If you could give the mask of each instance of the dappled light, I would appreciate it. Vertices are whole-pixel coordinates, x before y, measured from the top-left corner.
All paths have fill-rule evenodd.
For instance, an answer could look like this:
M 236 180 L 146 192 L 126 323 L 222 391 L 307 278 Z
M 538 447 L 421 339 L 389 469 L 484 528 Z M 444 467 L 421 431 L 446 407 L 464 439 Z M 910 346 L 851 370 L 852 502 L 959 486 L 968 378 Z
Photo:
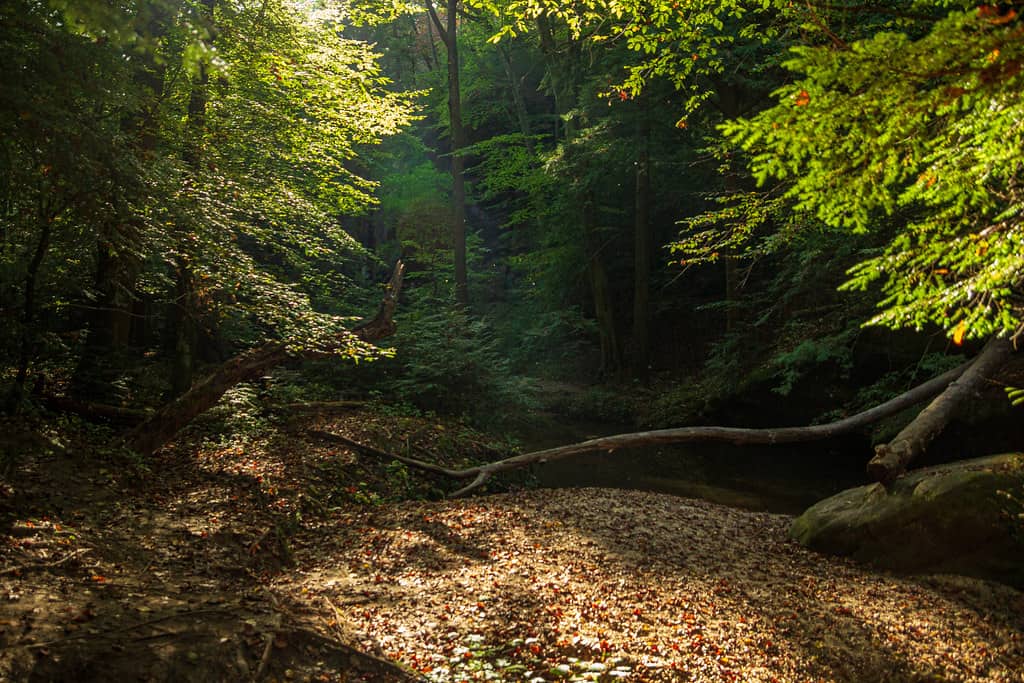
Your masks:
M 4 0 L 0 10 L 0 681 L 571 683 L 1024 683 L 1024 62 L 1024 7 L 1020 2 L 789 0 Z

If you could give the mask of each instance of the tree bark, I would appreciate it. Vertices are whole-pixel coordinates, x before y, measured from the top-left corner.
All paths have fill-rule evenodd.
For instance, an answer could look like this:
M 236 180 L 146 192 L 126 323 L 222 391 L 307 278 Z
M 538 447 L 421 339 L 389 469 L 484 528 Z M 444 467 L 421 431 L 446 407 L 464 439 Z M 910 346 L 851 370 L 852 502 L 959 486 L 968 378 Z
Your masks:
M 869 475 L 878 482 L 889 483 L 905 472 L 908 464 L 925 451 L 928 445 L 945 427 L 961 403 L 976 395 L 983 384 L 1008 361 L 1011 353 L 1011 342 L 1006 339 L 991 339 L 967 370 L 938 396 L 890 442 L 876 447 L 874 456 L 867 467 Z
M 576 118 L 573 112 L 577 105 L 579 84 L 581 80 L 581 44 L 579 40 L 570 39 L 564 44 L 558 44 L 549 17 L 545 14 L 540 14 L 536 20 L 541 49 L 546 63 L 547 81 L 555 101 L 555 123 L 553 133 L 555 140 L 562 139 L 568 141 L 575 137 L 577 130 Z
M 33 328 L 36 312 L 36 300 L 38 277 L 44 259 L 49 249 L 53 228 L 54 214 L 48 214 L 42 197 L 39 208 L 40 234 L 25 276 L 23 299 L 22 322 L 19 357 L 15 381 L 9 400 L 13 412 L 20 412 L 30 365 L 34 357 L 37 336 Z
M 151 412 L 145 410 L 129 408 L 66 397 L 46 395 L 42 397 L 45 406 L 50 410 L 74 413 L 87 419 L 133 426 L 142 422 L 150 416 Z
M 653 240 L 650 218 L 650 162 L 649 151 L 650 129 L 646 100 L 643 100 L 638 127 L 638 141 L 639 149 L 635 167 L 634 224 L 634 286 L 632 352 L 630 358 L 634 377 L 644 378 L 648 375 L 650 360 L 649 320 L 650 316 L 650 286 L 651 256 Z
M 227 391 L 238 383 L 258 377 L 292 357 L 321 358 L 326 354 L 323 350 L 290 352 L 281 342 L 272 341 L 237 355 L 220 366 L 210 375 L 183 394 L 167 404 L 126 436 L 125 445 L 140 455 L 149 455 L 172 439 L 175 434 L 199 415 L 214 406 Z M 338 338 L 342 345 L 351 335 L 365 342 L 373 342 L 392 335 L 396 328 L 392 317 L 403 282 L 404 266 L 400 261 L 396 266 L 377 316 Z
M 887 402 L 847 418 L 823 425 L 758 429 L 711 426 L 700 426 L 658 430 L 608 436 L 568 445 L 519 455 L 483 465 L 459 470 L 452 470 L 427 462 L 383 452 L 324 432 L 314 434 L 381 456 L 389 457 L 422 470 L 460 479 L 474 479 L 471 483 L 453 493 L 450 497 L 464 496 L 479 488 L 496 473 L 592 452 L 657 445 L 718 442 L 739 445 L 770 445 L 816 441 L 845 434 L 895 414 L 941 392 L 965 372 L 973 363 L 968 362 L 914 388 Z
M 185 253 L 176 257 L 175 276 L 175 297 L 172 306 L 172 320 L 173 338 L 172 363 L 170 379 L 172 397 L 180 396 L 191 388 L 194 380 L 196 353 L 197 333 L 195 317 L 198 313 L 198 308 L 195 304 L 195 289 L 194 276 Z
M 592 295 L 599 333 L 601 352 L 601 373 L 607 376 L 617 376 L 621 368 L 622 354 L 610 290 L 609 280 L 602 256 L 603 247 L 597 234 L 596 211 L 592 197 L 586 197 L 582 203 L 582 222 L 588 261 L 587 273 Z
M 505 43 L 498 44 L 498 50 L 511 92 L 517 121 L 528 153 L 533 157 L 534 151 L 534 145 L 529 117 L 522 91 L 522 78 L 517 77 L 510 49 Z
M 197 320 L 199 309 L 197 304 L 195 275 L 192 269 L 191 258 L 192 247 L 186 238 L 179 241 L 179 254 L 175 260 L 175 297 L 173 305 L 173 358 L 170 380 L 172 397 L 180 396 L 192 387 L 195 373 L 198 337 Z M 209 77 L 207 66 L 201 62 L 198 76 L 190 89 L 185 128 L 188 134 L 183 153 L 183 160 L 197 175 L 202 156 L 203 139 L 206 133 Z M 212 29 L 214 22 L 214 12 L 215 0 L 201 0 L 199 4 L 200 18 Z
M 459 0 L 447 0 L 446 13 L 446 26 L 442 24 L 432 1 L 428 0 L 427 5 L 429 14 L 442 39 L 447 51 L 447 75 L 449 120 L 451 147 L 451 173 L 453 184 L 453 207 L 452 228 L 456 302 L 467 308 L 469 301 L 467 268 L 465 164 L 462 151 L 466 146 L 466 136 L 461 114 L 460 66 L 457 34 L 458 22 L 457 16 Z

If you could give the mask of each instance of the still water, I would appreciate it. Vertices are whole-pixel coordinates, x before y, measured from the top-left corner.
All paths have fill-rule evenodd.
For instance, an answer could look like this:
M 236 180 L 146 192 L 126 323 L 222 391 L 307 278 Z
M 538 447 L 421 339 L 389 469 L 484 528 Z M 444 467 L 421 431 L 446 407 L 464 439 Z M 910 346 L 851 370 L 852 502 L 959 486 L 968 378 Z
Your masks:
M 578 456 L 536 466 L 533 472 L 541 486 L 556 488 L 595 486 L 653 491 L 698 498 L 745 509 L 792 514 L 798 514 L 814 503 L 841 490 L 866 483 L 865 466 L 871 454 L 869 444 L 859 439 L 839 439 L 814 443 L 773 446 L 734 446 L 726 444 L 688 444 L 617 450 L 613 453 L 596 453 Z M 524 452 L 563 445 L 601 436 L 636 431 L 632 426 L 583 421 L 548 415 L 518 434 Z

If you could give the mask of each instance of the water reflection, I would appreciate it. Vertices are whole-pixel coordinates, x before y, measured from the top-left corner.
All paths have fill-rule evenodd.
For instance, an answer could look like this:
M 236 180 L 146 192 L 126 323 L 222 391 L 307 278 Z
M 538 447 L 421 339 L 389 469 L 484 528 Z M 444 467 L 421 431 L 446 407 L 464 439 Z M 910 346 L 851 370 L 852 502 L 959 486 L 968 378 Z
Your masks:
M 867 442 L 858 438 L 846 438 L 807 444 L 782 445 L 771 447 L 697 444 L 639 449 L 621 449 L 614 452 L 583 455 L 538 466 L 533 472 L 543 487 L 572 487 L 595 486 L 645 490 L 699 498 L 731 506 L 754 510 L 798 514 L 816 502 L 843 489 L 867 483 L 864 468 L 871 451 Z M 519 436 L 526 450 L 535 450 L 635 430 L 629 426 L 549 418 Z

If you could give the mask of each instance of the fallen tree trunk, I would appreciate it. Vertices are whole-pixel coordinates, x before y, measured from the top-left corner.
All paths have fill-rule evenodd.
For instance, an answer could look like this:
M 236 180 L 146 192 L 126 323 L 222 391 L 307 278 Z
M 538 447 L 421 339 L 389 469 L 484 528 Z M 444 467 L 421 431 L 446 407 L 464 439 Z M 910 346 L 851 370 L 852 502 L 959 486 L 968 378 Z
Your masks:
M 739 445 L 768 445 L 816 441 L 844 434 L 893 415 L 940 393 L 973 365 L 971 361 L 926 382 L 885 403 L 844 419 L 823 425 L 758 429 L 709 426 L 685 427 L 615 435 L 593 439 L 569 445 L 522 454 L 483 465 L 454 471 L 435 464 L 382 451 L 327 432 L 315 432 L 311 434 L 381 457 L 391 458 L 416 468 L 458 479 L 474 479 L 470 484 L 454 492 L 450 497 L 462 497 L 479 488 L 496 473 L 591 452 L 646 446 L 704 442 L 721 442 Z
M 905 472 L 908 464 L 925 451 L 928 445 L 945 427 L 961 403 L 975 395 L 987 379 L 1006 363 L 1011 353 L 1010 341 L 1006 339 L 991 339 L 971 365 L 959 378 L 950 384 L 912 421 L 889 443 L 876 446 L 874 456 L 867 466 L 869 475 L 877 481 L 888 484 Z
M 211 374 L 180 396 L 163 407 L 128 434 L 125 439 L 125 445 L 140 455 L 148 455 L 170 441 L 176 433 L 198 416 L 215 405 L 228 390 L 240 382 L 256 378 L 291 358 L 322 358 L 331 355 L 329 351 L 319 350 L 299 351 L 289 350 L 283 343 L 272 341 L 241 353 L 221 365 Z M 355 328 L 338 339 L 340 345 L 351 335 L 364 342 L 374 342 L 393 334 L 396 328 L 392 317 L 403 282 L 404 266 L 399 260 L 386 290 L 384 299 L 375 317 Z

